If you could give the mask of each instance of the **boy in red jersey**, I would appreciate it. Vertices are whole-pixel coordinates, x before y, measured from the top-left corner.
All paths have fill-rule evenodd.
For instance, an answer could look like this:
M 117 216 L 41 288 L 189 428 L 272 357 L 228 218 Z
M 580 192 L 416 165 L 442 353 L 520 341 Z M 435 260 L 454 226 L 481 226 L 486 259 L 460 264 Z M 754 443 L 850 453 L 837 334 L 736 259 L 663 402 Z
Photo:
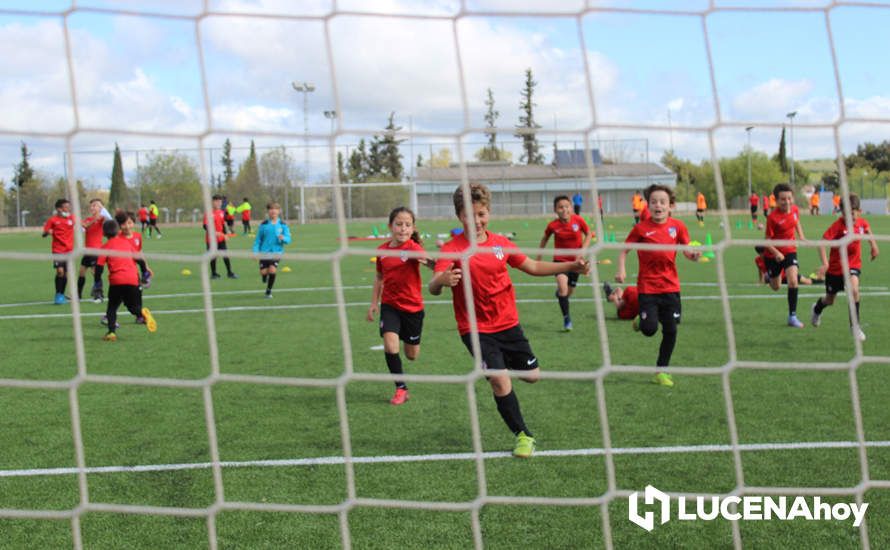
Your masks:
M 380 306 L 380 334 L 383 339 L 386 364 L 390 373 L 396 375 L 404 374 L 399 353 L 399 341 L 404 342 L 405 357 L 413 362 L 419 356 L 424 313 L 420 264 L 427 264 L 427 258 L 409 257 L 408 252 L 424 253 L 421 240 L 416 230 L 414 213 L 406 207 L 399 207 L 391 211 L 389 218 L 389 227 L 392 239 L 377 247 L 382 252 L 399 252 L 399 255 L 382 254 L 377 257 L 376 266 L 377 273 L 373 289 L 372 300 L 367 315 L 367 320 L 373 322 Z M 395 383 L 396 391 L 389 403 L 401 406 L 409 397 L 407 386 L 403 380 L 396 378 Z
M 149 332 L 155 332 L 157 328 L 156 322 L 149 310 L 142 307 L 142 299 L 136 262 L 133 257 L 134 248 L 130 240 L 119 234 L 119 226 L 116 220 L 108 220 L 103 223 L 103 231 L 108 240 L 101 248 L 104 250 L 130 254 L 126 256 L 99 256 L 97 266 L 101 269 L 107 262 L 109 269 L 109 289 L 106 315 L 108 331 L 102 340 L 111 341 L 117 341 L 115 330 L 119 326 L 116 321 L 118 308 L 122 302 L 137 319 L 142 318 Z
M 153 236 L 152 235 L 152 230 L 156 231 L 160 240 L 161 236 L 161 232 L 157 224 L 159 216 L 159 209 L 155 201 L 156 200 L 150 200 L 150 204 L 148 209 L 149 219 L 149 237 Z
M 539 364 L 519 323 L 514 287 L 507 271 L 507 264 L 534 276 L 548 276 L 569 271 L 587 273 L 590 265 L 582 258 L 569 263 L 546 262 L 534 260 L 521 253 L 508 238 L 488 231 L 491 202 L 491 194 L 486 185 L 471 183 L 468 190 L 471 205 L 465 205 L 463 187 L 458 187 L 453 195 L 455 211 L 465 230 L 441 247 L 442 253 L 462 253 L 472 246 L 467 236 L 471 231 L 475 235 L 477 245 L 488 250 L 474 252 L 465 260 L 469 266 L 468 274 L 476 323 L 475 331 L 478 335 L 482 367 L 492 388 L 497 408 L 503 420 L 516 437 L 513 456 L 527 458 L 533 454 L 535 441 L 524 421 L 507 369 L 523 371 L 522 380 L 533 384 L 539 377 Z M 428 285 L 432 295 L 439 295 L 444 287 L 451 287 L 454 311 L 459 333 L 464 344 L 472 355 L 471 327 L 464 288 L 462 259 L 440 258 L 435 265 L 435 275 Z
M 784 269 L 788 287 L 787 298 L 789 315 L 787 322 L 788 326 L 796 328 L 803 328 L 804 324 L 797 318 L 796 311 L 798 303 L 798 274 L 799 268 L 796 245 L 776 246 L 766 245 L 765 250 L 765 261 L 770 280 L 770 287 L 775 291 L 781 287 L 781 274 Z M 777 203 L 777 208 L 772 211 L 767 219 L 765 236 L 767 240 L 795 240 L 795 234 L 799 235 L 801 241 L 805 238 L 799 218 L 798 208 L 794 203 L 792 188 L 787 184 L 781 183 L 775 186 L 773 193 Z
M 677 338 L 677 326 L 680 322 L 681 310 L 680 285 L 676 265 L 676 250 L 640 250 L 637 253 L 639 263 L 637 283 L 640 314 L 639 328 L 647 338 L 657 333 L 659 321 L 662 326 L 662 339 L 656 364 L 657 372 L 652 382 L 671 388 L 674 384 L 671 376 L 666 372 Z M 624 242 L 669 245 L 687 245 L 690 241 L 688 230 L 683 222 L 670 216 L 671 210 L 676 203 L 672 188 L 654 183 L 645 190 L 644 195 L 651 214 L 651 219 L 634 226 Z M 625 263 L 629 249 L 625 249 L 619 254 L 615 279 L 621 283 L 626 279 Z M 697 261 L 702 253 L 698 251 L 682 251 L 690 261 Z
M 830 259 L 826 259 L 825 246 L 819 248 L 822 265 L 819 270 L 819 274 L 825 274 L 826 295 L 818 299 L 812 308 L 811 321 L 814 327 L 820 326 L 822 310 L 834 303 L 837 293 L 845 289 L 844 271 L 839 247 L 831 247 Z M 849 293 L 855 303 L 855 326 L 851 317 L 850 322 L 851 329 L 858 340 L 865 341 L 866 337 L 859 322 L 860 302 L 859 283 L 862 265 L 861 248 L 861 241 L 857 239 L 850 242 L 847 246 L 848 273 L 851 285 Z M 844 201 L 843 208 L 850 210 L 852 222 L 852 232 L 856 235 L 869 235 L 870 252 L 872 261 L 876 259 L 879 253 L 877 244 L 872 235 L 869 223 L 861 217 L 860 200 L 856 194 L 849 194 L 849 201 Z M 823 234 L 824 240 L 839 240 L 849 234 L 845 219 L 842 215 Z
M 559 195 L 554 200 L 554 211 L 558 217 L 546 226 L 539 248 L 546 248 L 550 236 L 554 234 L 554 245 L 556 249 L 586 249 L 590 242 L 592 234 L 584 218 L 572 212 L 573 205 L 571 200 L 565 195 Z M 556 295 L 563 318 L 564 331 L 569 332 L 573 329 L 569 308 L 569 298 L 573 292 L 578 280 L 578 272 L 570 272 L 556 274 L 557 291 Z M 568 255 L 561 253 L 553 256 L 553 262 L 572 262 L 577 259 L 577 255 Z M 541 260 L 540 253 L 536 259 Z
M 103 243 L 103 223 L 111 216 L 105 217 L 103 205 L 101 199 L 92 199 L 89 204 L 90 216 L 83 221 L 82 226 L 85 231 L 85 246 L 89 248 L 100 249 Z M 87 268 L 91 270 L 94 276 L 94 282 L 91 293 L 94 302 L 99 303 L 104 299 L 101 278 L 96 272 L 97 255 L 83 255 L 81 262 L 77 284 L 78 292 L 78 298 L 82 299 Z
M 227 250 L 225 213 L 222 209 L 223 196 L 215 195 L 212 198 L 213 213 L 212 211 L 213 227 L 217 244 L 217 250 L 221 251 Z M 205 245 L 207 250 L 210 250 L 210 229 L 208 223 L 207 215 L 205 213 L 203 227 L 205 231 Z M 230 261 L 228 257 L 224 256 L 223 259 L 227 272 L 227 277 L 231 279 L 237 279 L 238 277 L 232 270 Z M 217 271 L 217 261 L 215 256 L 210 262 L 211 270 L 211 279 L 219 279 L 221 278 Z
M 611 287 L 608 282 L 604 282 L 603 287 L 607 300 L 615 305 L 618 318 L 624 320 L 633 320 L 639 315 L 640 311 L 638 297 L 638 290 L 636 286 L 631 285 L 624 288 L 618 287 Z
M 74 245 L 74 229 L 76 221 L 70 212 L 70 202 L 66 199 L 58 199 L 55 204 L 55 213 L 47 221 L 43 227 L 42 237 L 52 236 L 51 250 L 53 254 L 66 254 L 72 252 Z M 53 260 L 53 267 L 56 273 L 55 280 L 55 291 L 54 304 L 59 306 L 68 302 L 64 294 L 67 283 L 67 260 Z
M 144 233 L 146 229 L 149 225 L 149 213 L 147 208 L 143 203 L 138 210 L 138 215 L 141 226 L 140 232 Z
M 759 195 L 753 191 L 749 199 L 750 209 L 751 214 L 752 222 L 756 227 L 757 224 L 757 213 L 760 200 Z
M 137 264 L 140 268 L 141 280 L 141 286 L 143 290 L 149 288 L 151 284 L 151 279 L 153 275 L 153 271 L 149 268 L 142 254 L 143 246 L 142 236 L 135 231 L 136 217 L 132 212 L 126 212 L 122 210 L 116 210 L 114 219 L 119 223 L 121 236 L 129 240 L 133 247 L 134 251 L 138 253 L 135 259 Z

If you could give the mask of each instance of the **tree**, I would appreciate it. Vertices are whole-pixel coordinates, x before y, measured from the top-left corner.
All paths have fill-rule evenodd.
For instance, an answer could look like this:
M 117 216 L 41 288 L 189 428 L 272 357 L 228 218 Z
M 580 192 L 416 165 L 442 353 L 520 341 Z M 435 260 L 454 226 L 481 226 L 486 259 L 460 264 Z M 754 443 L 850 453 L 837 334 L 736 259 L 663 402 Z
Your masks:
M 423 158 L 422 154 L 418 154 L 416 161 L 416 167 L 422 167 L 423 165 Z
M 786 155 L 786 151 L 785 128 L 783 124 L 780 140 L 778 154 L 773 158 L 774 162 L 777 162 L 783 174 L 784 173 L 788 173 L 789 169 Z
M 112 210 L 116 207 L 125 207 L 128 200 L 128 195 L 123 170 L 120 149 L 116 142 L 114 153 L 112 174 L 111 175 L 111 184 L 109 198 L 109 206 Z
M 283 213 L 286 219 L 289 215 L 289 204 L 294 204 L 299 197 L 291 197 L 291 190 L 294 182 L 301 179 L 295 160 L 287 151 L 283 145 L 272 149 L 262 154 L 259 160 L 259 180 L 261 184 L 261 191 L 251 191 L 247 196 L 261 204 L 273 200 L 284 203 Z
M 377 177 L 381 175 L 383 167 L 381 154 L 380 143 L 376 138 L 371 140 L 367 156 L 367 165 L 365 177 L 365 182 L 369 179 Z
M 138 185 L 142 187 L 143 198 L 146 202 L 153 199 L 161 206 L 166 205 L 173 209 L 177 208 L 190 209 L 204 207 L 199 171 L 195 160 L 183 153 L 174 151 L 148 154 L 147 163 L 140 166 L 136 177 Z
M 29 158 L 31 154 L 28 150 L 26 144 L 22 140 L 21 145 L 21 161 L 14 166 L 15 172 L 13 182 L 15 186 L 16 196 L 16 225 L 21 227 L 21 204 L 20 195 L 22 194 L 24 186 L 34 178 L 34 172 L 29 163 Z
M 220 161 L 223 167 L 223 181 L 217 186 L 221 188 L 233 182 L 234 178 L 233 161 L 231 154 L 231 150 L 232 148 L 230 140 L 227 138 L 223 146 L 222 156 Z
M 347 175 L 345 169 L 345 161 L 343 153 L 338 150 L 336 159 L 337 163 L 337 170 L 339 182 L 342 184 L 347 182 Z
M 451 150 L 447 148 L 443 148 L 432 154 L 429 164 L 431 168 L 446 168 L 450 166 L 452 162 Z
M 263 191 L 261 183 L 260 175 L 254 142 L 251 140 L 250 148 L 248 156 L 240 166 L 237 175 L 233 181 L 224 185 L 224 194 L 233 202 L 239 201 L 243 197 L 253 198 L 253 200 L 260 201 L 266 195 Z
M 358 147 L 351 153 L 348 164 L 348 177 L 351 182 L 357 183 L 366 181 L 368 170 L 368 163 L 365 139 L 361 138 Z
M 857 146 L 857 153 L 845 157 L 845 164 L 848 171 L 854 168 L 870 168 L 877 172 L 881 172 L 890 171 L 890 141 L 885 140 L 879 144 L 867 142 Z
M 534 89 L 537 84 L 533 77 L 531 67 L 525 70 L 525 80 L 524 87 L 521 93 L 521 100 L 519 106 L 521 113 L 519 120 L 520 124 L 515 127 L 520 131 L 515 134 L 515 136 L 521 138 L 523 142 L 522 146 L 524 151 L 520 159 L 520 161 L 530 165 L 543 163 L 543 155 L 540 154 L 538 140 L 537 142 L 536 132 L 541 126 L 536 123 L 534 117 L 534 108 L 536 105 L 533 100 Z
M 500 151 L 497 146 L 497 134 L 495 129 L 497 126 L 497 120 L 500 114 L 494 107 L 495 103 L 492 90 L 488 87 L 487 92 L 487 98 L 485 102 L 486 108 L 485 120 L 487 125 L 486 133 L 488 136 L 488 145 L 476 152 L 476 158 L 480 161 L 497 161 L 501 160 Z
M 378 145 L 380 170 L 376 175 L 380 176 L 389 181 L 401 181 L 404 169 L 401 160 L 403 157 L 399 151 L 399 145 L 405 140 L 397 140 L 394 135 L 403 128 L 394 125 L 394 118 L 395 112 L 391 112 L 388 122 L 382 137 L 375 136 L 372 147 L 373 152 L 375 141 Z

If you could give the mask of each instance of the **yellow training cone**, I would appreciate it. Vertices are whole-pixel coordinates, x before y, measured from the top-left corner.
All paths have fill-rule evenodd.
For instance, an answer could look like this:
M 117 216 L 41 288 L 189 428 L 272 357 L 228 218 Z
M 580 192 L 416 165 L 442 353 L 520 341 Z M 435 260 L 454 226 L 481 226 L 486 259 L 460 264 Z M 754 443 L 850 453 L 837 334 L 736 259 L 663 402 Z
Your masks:
M 186 276 L 188 276 L 192 274 L 192 273 L 189 269 L 185 268 L 181 270 L 181 275 Z
M 288 273 L 292 271 L 292 269 L 288 266 L 283 266 L 281 269 L 282 272 Z

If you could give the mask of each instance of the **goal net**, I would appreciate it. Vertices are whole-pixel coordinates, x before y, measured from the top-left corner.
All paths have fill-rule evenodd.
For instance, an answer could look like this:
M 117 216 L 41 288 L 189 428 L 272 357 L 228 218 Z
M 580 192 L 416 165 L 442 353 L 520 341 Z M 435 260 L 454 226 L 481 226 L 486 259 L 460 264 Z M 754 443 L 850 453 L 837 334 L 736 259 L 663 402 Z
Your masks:
M 666 544 L 734 547 L 787 545 L 880 547 L 890 544 L 890 437 L 885 378 L 890 358 L 886 261 L 868 262 L 872 241 L 887 249 L 890 231 L 877 191 L 865 213 L 874 234 L 851 232 L 831 244 L 821 234 L 837 218 L 823 201 L 821 216 L 806 217 L 806 200 L 836 173 L 839 196 L 882 182 L 882 174 L 843 161 L 861 142 L 880 141 L 889 118 L 880 78 L 859 63 L 874 56 L 859 38 L 883 34 L 890 4 L 821 1 L 509 2 L 490 0 L 363 2 L 194 1 L 183 2 L 9 2 L 0 11 L 0 40 L 17 51 L 9 77 L 2 77 L 5 151 L 27 141 L 41 182 L 61 174 L 77 220 L 88 210 L 83 184 L 107 181 L 111 157 L 79 152 L 127 147 L 161 152 L 125 163 L 127 174 L 141 174 L 139 202 L 162 195 L 161 172 L 176 190 L 177 150 L 192 149 L 198 206 L 170 204 L 159 235 L 146 236 L 145 257 L 157 274 L 143 299 L 159 321 L 159 332 L 147 336 L 121 311 L 119 342 L 101 342 L 104 304 L 45 305 L 41 289 L 49 284 L 48 262 L 63 262 L 71 285 L 90 250 L 76 231 L 73 253 L 52 256 L 32 232 L 0 234 L 2 340 L 8 354 L 1 367 L 0 531 L 12 546 L 243 547 L 618 547 Z M 476 180 L 495 190 L 490 231 L 507 236 L 530 258 L 554 253 L 539 246 L 556 195 L 582 194 L 581 213 L 596 236 L 585 253 L 593 267 L 570 297 L 575 331 L 564 333 L 553 281 L 512 271 L 521 323 L 542 367 L 538 385 L 511 378 L 539 447 L 529 462 L 510 458 L 513 439 L 499 417 L 481 364 L 457 340 L 449 289 L 427 301 L 422 355 L 404 364 L 412 398 L 404 407 L 386 404 L 395 378 L 386 372 L 378 328 L 366 318 L 378 259 L 400 253 L 377 249 L 389 231 L 385 219 L 396 205 L 413 208 L 430 257 L 444 257 L 435 245 L 460 229 L 450 194 Z M 636 249 L 675 251 L 682 285 L 683 317 L 670 368 L 676 387 L 651 385 L 661 333 L 648 340 L 617 318 L 601 287 L 615 278 L 618 255 L 633 224 L 630 195 L 666 178 L 677 196 L 676 216 L 690 228 L 691 245 L 628 245 L 628 285 L 637 274 Z M 229 250 L 203 242 L 200 220 L 222 188 L 245 190 L 253 141 L 266 148 L 305 148 L 300 185 L 287 184 L 290 227 L 295 239 L 281 258 L 274 300 L 263 300 L 251 243 L 266 204 L 254 204 L 253 227 L 227 229 Z M 786 328 L 786 286 L 774 293 L 755 272 L 753 247 L 765 245 L 762 227 L 747 211 L 750 192 L 766 196 L 779 180 L 792 181 L 809 241 L 797 243 L 802 276 L 817 271 L 820 245 L 862 243 L 862 283 L 849 276 L 854 259 L 840 247 L 845 291 L 812 328 L 811 308 L 825 292 L 820 281 L 794 291 L 804 331 Z M 353 175 L 391 171 L 342 156 L 395 137 L 406 169 L 396 182 Z M 785 502 L 769 521 L 748 521 L 747 496 Z M 692 508 L 712 497 L 730 503 L 716 520 Z M 241 147 L 225 177 L 219 154 L 228 138 Z M 466 268 L 470 254 L 499 254 L 470 238 L 473 248 L 453 258 Z M 710 199 L 703 221 L 692 216 L 698 190 Z M 842 511 L 868 503 L 864 519 L 856 526 Z M 240 279 L 211 278 L 227 258 Z M 702 252 L 705 262 L 686 263 L 684 252 Z M 24 186 L 14 192 L 24 202 L 36 188 Z M 534 121 L 523 119 L 530 89 Z M 800 158 L 830 159 L 820 170 Z M 856 283 L 862 307 L 847 298 Z

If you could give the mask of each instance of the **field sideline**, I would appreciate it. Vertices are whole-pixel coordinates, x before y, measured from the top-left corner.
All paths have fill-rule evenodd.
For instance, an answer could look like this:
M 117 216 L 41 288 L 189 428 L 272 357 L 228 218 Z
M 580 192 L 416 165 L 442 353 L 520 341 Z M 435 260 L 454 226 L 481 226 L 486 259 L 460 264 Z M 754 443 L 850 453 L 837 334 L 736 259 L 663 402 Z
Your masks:
M 683 294 L 683 319 L 672 363 L 678 385 L 670 390 L 649 384 L 650 374 L 622 371 L 623 367 L 654 365 L 659 338 L 646 339 L 614 315 L 614 307 L 603 301 L 605 339 L 601 339 L 596 305 L 603 293 L 583 277 L 571 305 L 575 331 L 564 335 L 551 278 L 533 278 L 512 269 L 523 326 L 549 380 L 516 387 L 527 420 L 539 442 L 540 455 L 527 462 L 507 458 L 513 440 L 497 414 L 486 382 L 472 380 L 472 361 L 457 337 L 449 296 L 428 296 L 421 357 L 407 366 L 412 399 L 401 408 L 388 405 L 392 383 L 362 377 L 386 373 L 376 326 L 364 319 L 375 271 L 367 256 L 345 255 L 338 263 L 344 286 L 333 287 L 333 263 L 322 259 L 285 261 L 294 271 L 279 274 L 274 300 L 264 301 L 255 263 L 242 257 L 232 260 L 240 279 L 212 281 L 211 310 L 216 339 L 210 342 L 199 268 L 204 240 L 200 228 L 166 228 L 163 239 L 145 240 L 146 252 L 195 256 L 194 261 L 151 261 L 156 276 L 144 302 L 156 312 L 160 330 L 151 335 L 123 314 L 116 344 L 101 342 L 104 304 L 80 303 L 86 376 L 75 389 L 89 494 L 79 486 L 68 385 L 78 372 L 71 306 L 51 306 L 52 274 L 48 260 L 0 261 L 0 345 L 5 352 L 0 368 L 0 548 L 73 546 L 71 511 L 83 506 L 78 526 L 86 548 L 207 547 L 206 509 L 220 503 L 214 522 L 220 548 L 292 547 L 339 548 L 344 527 L 354 548 L 472 548 L 474 521 L 478 520 L 485 548 L 595 548 L 605 544 L 604 510 L 614 547 L 733 547 L 732 523 L 724 521 L 669 522 L 648 533 L 627 521 L 627 493 L 651 484 L 673 494 L 723 494 L 744 487 L 839 489 L 870 503 L 865 525 L 872 549 L 890 545 L 890 343 L 890 243 L 882 242 L 882 257 L 863 265 L 862 327 L 868 336 L 859 361 L 847 324 L 846 296 L 825 312 L 820 329 L 809 327 L 809 308 L 824 287 L 802 286 L 799 309 L 805 330 L 787 329 L 785 294 L 756 283 L 751 245 L 731 246 L 726 252 L 725 274 L 732 325 L 727 331 L 715 262 L 696 264 L 678 258 Z M 862 533 L 847 522 L 797 522 L 739 522 L 739 533 L 745 547 L 859 548 Z M 296 239 L 289 252 L 330 253 L 339 247 L 335 225 L 291 225 Z M 545 220 L 493 219 L 491 230 L 515 234 L 519 246 L 537 247 Z M 36 233 L 0 233 L 0 251 L 47 253 L 50 245 Z M 684 216 L 694 240 L 721 242 L 724 233 L 714 217 L 702 228 Z M 817 239 L 834 218 L 803 216 L 807 236 Z M 761 238 L 741 215 L 732 217 L 735 238 Z M 631 226 L 628 218 L 606 217 L 606 228 L 622 240 Z M 435 237 L 458 223 L 420 220 L 420 230 Z M 221 495 L 215 481 L 209 431 L 214 434 L 221 464 Z M 818 253 L 807 247 L 799 253 L 804 274 L 816 269 Z M 890 235 L 890 217 L 869 217 L 875 234 Z M 478 414 L 483 456 L 474 453 L 471 419 Z M 731 356 L 728 335 L 736 342 L 735 358 L 745 366 L 723 374 Z M 348 426 L 351 465 L 344 466 L 342 425 Z M 606 364 L 616 367 L 600 380 L 579 380 Z M 369 235 L 371 222 L 350 224 L 348 234 Z M 599 280 L 612 280 L 616 265 L 597 265 Z M 230 240 L 232 249 L 247 250 L 253 240 L 240 235 Z M 204 388 L 210 389 L 213 430 L 208 430 Z M 735 419 L 740 455 L 732 452 L 730 422 Z M 357 378 L 344 379 L 347 353 Z M 344 419 L 338 406 L 338 382 L 343 387 Z M 847 503 L 856 497 L 834 494 L 828 500 Z M 614 261 L 617 251 L 607 250 L 596 259 Z M 218 351 L 218 379 L 208 357 Z M 349 247 L 374 248 L 375 242 L 354 242 Z M 604 507 L 596 504 L 602 495 L 616 497 Z M 631 254 L 628 276 L 633 279 L 637 263 Z M 424 374 L 450 381 L 424 381 Z

